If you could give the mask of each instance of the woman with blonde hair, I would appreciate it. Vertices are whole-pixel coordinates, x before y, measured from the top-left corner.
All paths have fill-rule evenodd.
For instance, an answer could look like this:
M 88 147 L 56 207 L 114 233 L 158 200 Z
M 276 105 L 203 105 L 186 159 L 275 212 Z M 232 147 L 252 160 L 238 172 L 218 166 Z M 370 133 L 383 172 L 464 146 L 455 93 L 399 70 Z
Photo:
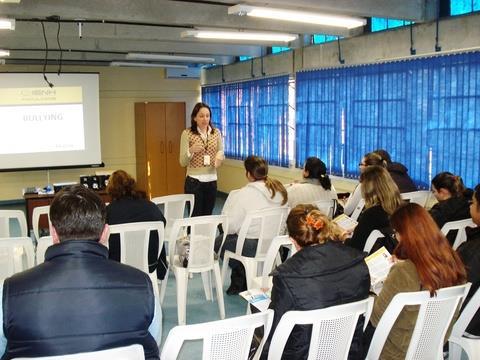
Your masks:
M 228 216 L 228 235 L 221 250 L 221 258 L 226 250 L 235 251 L 238 233 L 247 214 L 250 211 L 282 206 L 287 203 L 287 193 L 284 187 L 279 181 L 268 176 L 268 164 L 263 158 L 251 155 L 245 159 L 244 165 L 248 182 L 243 188 L 231 192 L 228 196 L 221 213 Z M 246 289 L 246 280 L 243 265 L 235 260 L 230 260 L 229 264 L 232 269 L 231 277 L 232 281 L 227 293 L 230 295 L 237 294 Z M 248 229 L 242 253 L 245 256 L 255 256 L 259 229 L 259 224 L 255 224 Z M 217 239 L 215 248 L 217 252 L 220 250 L 221 242 L 221 235 Z
M 386 161 L 378 154 L 374 152 L 371 152 L 366 154 L 362 157 L 361 161 L 358 165 L 359 167 L 360 175 L 364 171 L 371 166 L 377 166 L 386 167 Z M 355 209 L 362 198 L 361 183 L 359 183 L 354 190 L 346 202 L 344 206 L 344 214 L 351 215 Z
M 389 228 L 389 217 L 403 202 L 398 188 L 385 168 L 378 166 L 369 166 L 362 173 L 360 177 L 362 196 L 365 202 L 365 207 L 358 219 L 358 224 L 355 229 L 351 238 L 346 241 L 346 244 L 359 250 L 363 251 L 367 238 L 373 230 L 384 230 Z
M 273 271 L 273 284 L 270 308 L 274 310 L 274 319 L 271 331 L 261 357 L 266 359 L 272 334 L 284 313 L 291 310 L 314 310 L 361 300 L 368 297 L 370 285 L 370 276 L 362 253 L 343 244 L 344 233 L 339 227 L 313 205 L 300 204 L 291 210 L 287 219 L 287 228 L 292 241 L 298 252 Z M 308 354 L 311 330 L 311 326 L 295 326 L 285 347 L 282 359 L 306 359 Z M 362 339 L 363 327 L 363 321 L 358 322 L 349 354 L 350 359 L 361 358 L 363 351 Z
M 380 293 L 375 302 L 371 318 L 371 323 L 375 328 L 393 297 L 398 293 L 428 290 L 431 296 L 435 296 L 436 291 L 442 288 L 463 284 L 466 280 L 466 274 L 464 266 L 460 258 L 451 247 L 447 240 L 426 210 L 418 204 L 409 203 L 395 210 L 391 217 L 391 225 L 395 230 L 396 236 L 399 243 L 394 252 L 397 261 L 392 267 Z M 400 314 L 389 334 L 379 359 L 404 359 L 415 326 L 418 313 L 418 307 L 406 307 Z

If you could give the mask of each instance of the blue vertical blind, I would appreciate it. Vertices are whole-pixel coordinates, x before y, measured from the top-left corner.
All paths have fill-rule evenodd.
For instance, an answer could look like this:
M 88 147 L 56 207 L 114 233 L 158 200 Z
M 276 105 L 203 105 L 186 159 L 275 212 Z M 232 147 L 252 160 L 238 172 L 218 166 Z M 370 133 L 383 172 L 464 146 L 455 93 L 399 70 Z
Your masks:
M 459 15 L 469 13 L 476 11 L 480 11 L 480 0 L 450 0 L 450 14 L 453 15 Z
M 288 76 L 276 77 L 230 84 L 202 87 L 202 99 L 211 106 L 214 125 L 221 129 L 224 139 L 226 157 L 243 160 L 246 156 L 253 154 L 264 157 L 270 164 L 287 167 L 289 163 L 288 144 Z
M 332 173 L 348 177 L 358 176 L 358 164 L 363 154 L 379 148 L 385 149 L 391 153 L 393 160 L 404 163 L 409 169 L 409 173 L 422 188 L 428 186 L 432 175 L 442 171 L 450 171 L 462 177 L 468 187 L 480 182 L 480 52 L 467 53 L 379 64 L 297 73 L 297 101 L 296 162 L 300 166 L 308 156 L 317 155 L 326 162 Z
M 386 30 L 404 26 L 412 24 L 413 22 L 411 21 L 399 19 L 380 18 L 376 17 L 372 17 L 371 20 L 371 31 L 374 32 Z

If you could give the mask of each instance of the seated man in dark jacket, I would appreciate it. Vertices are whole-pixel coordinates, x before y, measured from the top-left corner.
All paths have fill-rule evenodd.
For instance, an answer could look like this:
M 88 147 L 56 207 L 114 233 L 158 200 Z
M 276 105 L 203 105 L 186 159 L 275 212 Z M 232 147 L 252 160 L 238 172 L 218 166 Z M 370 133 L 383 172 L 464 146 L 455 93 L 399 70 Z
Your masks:
M 5 280 L 3 287 L 2 309 L 3 325 L 0 335 L 0 343 L 7 348 L 0 348 L 4 359 L 23 357 L 39 357 L 96 351 L 135 344 L 142 344 L 146 359 L 159 359 L 158 347 L 152 333 L 160 340 L 160 308 L 156 304 L 149 276 L 141 271 L 108 259 L 108 250 L 104 245 L 108 240 L 108 227 L 105 223 L 106 209 L 98 194 L 79 185 L 63 190 L 55 196 L 50 208 L 51 227 L 50 231 L 54 244 L 47 249 L 44 263 Z

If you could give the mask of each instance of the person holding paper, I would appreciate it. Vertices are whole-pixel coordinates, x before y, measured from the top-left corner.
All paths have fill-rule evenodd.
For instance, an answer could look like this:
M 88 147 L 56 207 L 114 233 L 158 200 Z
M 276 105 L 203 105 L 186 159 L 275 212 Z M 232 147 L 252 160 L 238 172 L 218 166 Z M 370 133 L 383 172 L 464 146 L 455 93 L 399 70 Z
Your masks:
M 219 130 L 214 127 L 211 120 L 211 109 L 207 104 L 200 102 L 194 106 L 191 115 L 191 127 L 183 131 L 181 136 L 180 153 L 179 161 L 181 166 L 187 167 L 187 176 L 185 181 L 184 192 L 187 194 L 194 194 L 195 200 L 192 216 L 211 215 L 216 201 L 217 185 L 217 174 L 216 170 L 221 164 L 224 159 L 222 136 Z
M 287 220 L 287 226 L 290 237 L 298 252 L 279 266 L 272 272 L 273 278 L 273 284 L 270 307 L 275 313 L 271 331 L 262 353 L 262 360 L 267 358 L 271 338 L 281 318 L 285 312 L 292 310 L 314 310 L 361 300 L 368 297 L 370 285 L 370 276 L 363 256 L 359 251 L 343 245 L 344 232 L 315 206 L 311 205 L 298 205 L 290 211 Z M 282 359 L 304 359 L 308 357 L 311 327 L 301 326 L 296 326 L 293 330 L 285 347 Z M 363 344 L 362 340 L 363 326 L 363 321 L 359 321 L 353 339 L 348 359 L 361 359 L 363 354 Z
M 437 289 L 463 284 L 466 280 L 466 272 L 462 261 L 449 244 L 447 240 L 427 211 L 419 205 L 414 203 L 408 203 L 395 211 L 391 217 L 391 224 L 394 229 L 399 243 L 394 252 L 397 261 L 392 267 L 379 295 L 375 300 L 373 311 L 370 321 L 372 326 L 376 327 L 393 297 L 398 293 L 428 290 L 433 297 Z M 407 351 L 416 321 L 419 307 L 406 307 L 400 314 L 387 339 L 379 359 L 404 359 Z
M 358 224 L 354 229 L 352 237 L 346 241 L 346 244 L 359 250 L 363 251 L 367 238 L 373 230 L 384 230 L 389 228 L 389 217 L 403 202 L 399 192 L 398 188 L 385 168 L 378 166 L 370 166 L 361 173 L 360 179 L 362 196 L 365 201 L 365 207 L 358 219 Z M 390 252 L 394 249 L 388 249 Z

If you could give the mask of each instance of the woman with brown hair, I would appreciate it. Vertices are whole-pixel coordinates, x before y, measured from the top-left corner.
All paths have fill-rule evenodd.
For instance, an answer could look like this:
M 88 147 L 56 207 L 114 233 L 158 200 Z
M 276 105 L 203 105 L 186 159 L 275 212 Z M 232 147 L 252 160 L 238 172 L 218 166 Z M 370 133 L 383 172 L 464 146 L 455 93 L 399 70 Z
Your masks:
M 466 280 L 466 274 L 464 266 L 458 255 L 453 251 L 447 240 L 426 210 L 418 204 L 408 203 L 395 211 L 391 217 L 391 225 L 395 230 L 396 236 L 399 243 L 394 252 L 397 261 L 392 267 L 380 293 L 375 302 L 370 322 L 376 327 L 382 315 L 395 295 L 402 292 L 411 292 L 428 290 L 433 297 L 438 289 L 463 284 Z M 419 307 L 406 307 L 401 312 L 387 339 L 381 355 L 381 359 L 404 359 L 415 325 Z
M 181 137 L 180 152 L 179 159 L 180 165 L 187 168 L 187 176 L 185 182 L 184 190 L 186 194 L 193 194 L 195 197 L 194 207 L 192 216 L 211 215 L 216 201 L 217 185 L 217 173 L 216 169 L 220 166 L 224 158 L 223 143 L 220 131 L 214 127 L 211 118 L 211 109 L 207 104 L 200 102 L 194 106 L 191 115 L 191 127 L 183 131 Z
M 346 241 L 346 244 L 362 251 L 368 237 L 373 230 L 384 230 L 389 228 L 389 216 L 403 203 L 398 188 L 385 168 L 378 166 L 369 166 L 364 170 L 360 176 L 360 180 L 362 196 L 365 201 L 365 207 L 358 219 L 358 224 L 354 230 L 352 237 Z
M 386 167 L 386 163 L 378 153 L 371 152 L 364 155 L 361 161 L 358 165 L 359 166 L 360 174 L 370 166 L 377 166 Z M 344 206 L 344 213 L 347 215 L 351 215 L 357 206 L 362 197 L 361 186 L 360 182 L 356 187 L 354 191 L 350 196 Z
M 274 310 L 274 319 L 271 331 L 263 352 L 262 357 L 266 358 L 270 341 L 275 329 L 284 313 L 291 310 L 314 310 L 361 300 L 368 297 L 370 285 L 370 277 L 362 253 L 343 244 L 343 231 L 325 215 L 314 206 L 301 204 L 291 210 L 287 219 L 287 228 L 292 241 L 298 252 L 273 271 L 273 284 L 270 308 Z M 308 355 L 311 327 L 307 326 L 295 326 L 285 347 L 282 359 L 306 359 Z M 363 351 L 362 343 L 363 321 L 358 322 L 349 354 L 349 359 L 361 358 Z
M 111 202 L 107 207 L 107 213 L 106 222 L 111 225 L 136 222 L 151 221 L 162 221 L 165 225 L 166 221 L 160 209 L 152 202 L 147 199 L 145 192 L 137 189 L 136 180 L 123 170 L 117 170 L 110 176 L 106 191 L 112 198 Z M 163 247 L 159 258 L 157 258 L 159 241 L 157 232 L 152 232 L 149 241 L 148 253 L 149 271 L 152 272 L 156 270 L 158 279 L 163 279 L 167 269 L 166 255 Z M 118 234 L 112 234 L 109 240 L 109 258 L 120 262 L 120 240 Z
M 244 165 L 248 184 L 241 189 L 232 191 L 229 195 L 222 210 L 222 214 L 227 215 L 228 219 L 228 235 L 221 250 L 221 258 L 226 250 L 235 252 L 238 233 L 247 214 L 250 211 L 282 206 L 287 203 L 287 192 L 284 187 L 279 181 L 268 176 L 268 164 L 263 158 L 252 155 L 245 158 Z M 246 289 L 246 280 L 243 265 L 237 261 L 232 259 L 229 263 L 232 269 L 231 277 L 232 281 L 227 293 L 228 295 L 237 294 Z M 243 256 L 255 256 L 259 229 L 259 224 L 253 224 L 248 230 L 242 252 Z M 215 249 L 218 252 L 221 245 L 221 236 L 217 238 Z

